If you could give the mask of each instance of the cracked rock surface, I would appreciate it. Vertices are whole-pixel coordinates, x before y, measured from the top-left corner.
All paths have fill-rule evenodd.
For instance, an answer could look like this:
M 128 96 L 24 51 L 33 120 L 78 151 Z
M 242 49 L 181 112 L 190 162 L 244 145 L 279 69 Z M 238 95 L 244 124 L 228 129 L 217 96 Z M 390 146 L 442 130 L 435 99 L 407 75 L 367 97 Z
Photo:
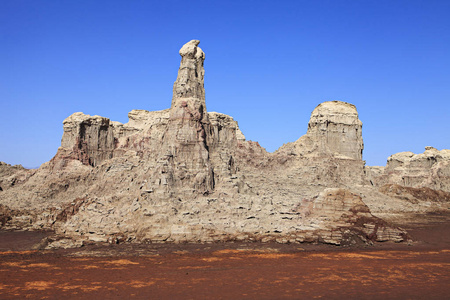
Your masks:
M 2 229 L 53 230 L 58 237 L 44 246 L 50 248 L 79 246 L 88 241 L 113 243 L 130 242 L 142 243 L 175 242 L 276 241 L 280 243 L 321 242 L 342 245 L 388 241 L 400 242 L 408 239 L 407 232 L 384 221 L 406 215 L 448 209 L 450 186 L 450 156 L 447 149 L 441 151 L 428 147 L 424 154 L 402 153 L 391 156 L 386 167 L 368 167 L 362 159 L 363 146 L 362 125 L 355 106 L 341 101 L 323 102 L 312 112 L 307 133 L 295 142 L 286 144 L 273 153 L 269 153 L 256 142 L 247 141 L 233 118 L 224 114 L 207 111 L 204 86 L 204 52 L 198 47 L 199 40 L 191 40 L 180 49 L 181 63 L 174 86 L 171 108 L 160 111 L 133 110 L 128 114 L 130 122 L 123 124 L 101 117 L 75 113 L 63 121 L 64 129 L 61 145 L 54 158 L 35 171 L 0 163 L 0 224 Z

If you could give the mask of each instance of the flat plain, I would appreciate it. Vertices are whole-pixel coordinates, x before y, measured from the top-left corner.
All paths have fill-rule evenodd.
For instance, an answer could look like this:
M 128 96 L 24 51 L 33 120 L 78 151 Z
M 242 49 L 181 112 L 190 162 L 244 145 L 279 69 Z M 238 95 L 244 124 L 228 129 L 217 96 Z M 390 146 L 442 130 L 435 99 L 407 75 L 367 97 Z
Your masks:
M 412 244 L 379 243 L 372 246 L 340 247 L 327 245 L 259 243 L 171 244 L 147 244 L 91 245 L 75 249 L 43 250 L 31 250 L 32 245 L 39 241 L 47 233 L 31 232 L 0 232 L 0 299 L 7 299 L 128 299 L 309 299 L 314 298 L 337 299 L 445 299 L 450 292 L 450 250 L 449 215 L 427 216 L 425 223 L 419 219 L 406 228 L 415 240 Z

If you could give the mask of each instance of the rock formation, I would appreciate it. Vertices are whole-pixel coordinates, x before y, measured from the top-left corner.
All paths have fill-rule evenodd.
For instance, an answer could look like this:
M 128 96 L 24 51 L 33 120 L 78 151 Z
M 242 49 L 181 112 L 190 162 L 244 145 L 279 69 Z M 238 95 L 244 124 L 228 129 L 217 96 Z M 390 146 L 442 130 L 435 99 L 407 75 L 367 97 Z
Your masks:
M 165 157 L 158 158 L 161 162 L 161 175 L 166 174 L 169 179 L 168 184 L 177 188 L 176 194 L 181 189 L 188 193 L 200 190 L 205 193 L 211 192 L 214 188 L 214 173 L 209 158 L 209 149 L 207 143 L 210 125 L 205 103 L 203 62 L 205 57 L 203 51 L 198 47 L 199 41 L 193 40 L 184 45 L 180 50 L 181 62 L 177 79 L 174 84 L 171 109 L 167 128 L 163 138 L 161 151 Z M 162 179 L 167 177 L 162 175 Z
M 360 119 L 353 104 L 337 101 L 321 103 L 312 113 L 307 133 L 295 142 L 284 145 L 274 153 L 269 153 L 256 142 L 247 141 L 232 117 L 214 112 L 207 112 L 204 87 L 204 52 L 198 47 L 199 41 L 193 39 L 180 49 L 181 63 L 174 86 L 171 108 L 161 111 L 132 110 L 128 115 L 130 122 L 123 124 L 101 117 L 75 113 L 65 120 L 61 146 L 54 158 L 35 171 L 0 164 L 0 225 L 6 229 L 54 229 L 56 236 L 46 247 L 63 247 L 78 246 L 86 242 L 196 242 L 233 241 L 322 242 L 343 245 L 384 241 L 400 242 L 408 239 L 405 231 L 390 225 L 380 217 L 448 208 L 449 168 L 448 150 L 439 151 L 429 148 L 424 155 L 400 154 L 391 157 L 386 167 L 367 167 L 362 160 L 363 144 Z M 410 195 L 408 200 L 398 197 L 397 192 Z M 409 188 L 428 188 L 424 193 Z M 398 184 L 402 186 L 387 188 L 386 184 Z
M 354 105 L 348 103 L 337 101 L 320 103 L 312 113 L 308 126 L 307 137 L 313 140 L 319 153 L 332 153 L 358 160 L 362 159 L 363 146 L 362 133 L 362 122 L 358 119 L 358 114 Z
M 322 183 L 330 187 L 347 187 L 348 183 L 364 185 L 368 182 L 364 172 L 364 163 L 362 160 L 363 142 L 362 135 L 362 122 L 359 120 L 357 111 L 355 106 L 346 102 L 336 101 L 329 101 L 318 105 L 312 113 L 308 125 L 307 133 L 296 141 L 292 143 L 285 144 L 276 151 L 275 154 L 288 160 L 294 160 L 289 164 L 300 171 L 302 174 L 301 178 L 308 178 L 305 184 L 316 182 L 316 184 Z
M 426 147 L 424 153 L 420 154 L 415 154 L 411 152 L 403 152 L 392 155 L 388 158 L 386 167 L 368 168 L 373 183 L 377 186 L 381 186 L 387 184 L 396 184 L 408 187 L 427 187 L 432 189 L 450 192 L 450 150 L 438 150 L 432 147 Z
M 330 155 L 358 160 L 362 159 L 363 146 L 362 131 L 362 122 L 359 120 L 357 111 L 355 106 L 346 102 L 336 101 L 330 101 L 319 104 L 312 113 L 308 126 L 307 134 L 301 137 L 300 139 L 293 143 L 285 145 L 277 151 L 291 151 L 291 153 L 301 155 Z
M 110 123 L 110 120 L 106 118 L 98 116 L 91 116 L 80 113 L 75 113 L 63 121 L 64 127 L 64 131 L 61 143 L 61 149 L 67 149 L 68 155 L 80 160 L 83 164 L 95 166 L 107 159 L 111 159 L 113 156 L 113 151 L 115 147 L 115 143 L 113 133 L 113 128 Z
M 23 166 L 19 165 L 14 165 L 14 166 L 7 164 L 3 162 L 0 162 L 0 192 L 12 187 L 17 183 L 23 182 L 25 178 L 27 178 L 26 174 L 29 173 Z M 23 176 L 17 176 L 17 174 L 21 174 Z

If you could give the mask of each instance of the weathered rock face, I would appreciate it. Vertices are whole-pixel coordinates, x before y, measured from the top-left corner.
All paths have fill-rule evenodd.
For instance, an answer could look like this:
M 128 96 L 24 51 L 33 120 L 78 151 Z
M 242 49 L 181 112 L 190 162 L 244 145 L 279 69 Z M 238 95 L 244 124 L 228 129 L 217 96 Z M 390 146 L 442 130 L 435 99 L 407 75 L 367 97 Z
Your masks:
M 311 209 L 310 219 L 325 224 L 320 227 L 329 227 L 331 235 L 324 238 L 330 238 L 346 244 L 351 244 L 370 241 L 404 241 L 407 237 L 407 232 L 398 228 L 393 228 L 384 221 L 372 215 L 367 205 L 362 201 L 361 197 L 347 190 L 341 189 L 325 189 L 315 200 L 313 205 L 314 209 Z
M 307 134 L 295 142 L 287 144 L 274 153 L 269 153 L 256 142 L 246 141 L 235 120 L 230 116 L 206 110 L 204 84 L 204 52 L 198 47 L 199 41 L 193 39 L 180 49 L 181 63 L 174 86 L 171 108 L 160 111 L 133 110 L 128 115 L 130 122 L 123 124 L 101 117 L 76 113 L 64 120 L 64 131 L 61 146 L 54 158 L 36 170 L 26 170 L 0 164 L 0 225 L 8 229 L 52 229 L 64 240 L 56 239 L 47 247 L 64 247 L 82 244 L 84 240 L 104 242 L 199 242 L 232 241 L 323 242 L 337 244 L 371 243 L 377 241 L 402 241 L 408 238 L 403 230 L 391 226 L 374 215 L 420 212 L 448 208 L 447 202 L 434 199 L 449 195 L 428 189 L 425 194 L 434 196 L 432 204 L 418 198 L 421 192 L 398 189 L 379 189 L 383 184 L 402 179 L 402 184 L 426 185 L 432 188 L 447 189 L 449 176 L 447 152 L 428 149 L 428 154 L 415 158 L 409 154 L 393 156 L 386 168 L 366 168 L 362 159 L 363 143 L 361 133 L 362 124 L 353 105 L 337 101 L 321 103 L 312 113 Z M 412 194 L 408 199 L 399 198 L 396 191 Z M 411 179 L 419 171 L 421 179 Z
M 450 193 L 440 190 L 434 190 L 427 187 L 415 188 L 394 184 L 387 184 L 378 189 L 379 191 L 386 195 L 406 201 L 410 203 L 416 204 L 422 201 L 433 203 L 444 204 L 450 202 Z
M 367 167 L 368 172 L 374 185 L 380 187 L 386 184 L 395 184 L 410 187 L 418 188 L 423 187 L 450 192 L 450 150 L 438 150 L 432 147 L 426 147 L 425 152 L 421 154 L 415 154 L 411 152 L 403 152 L 392 155 L 388 158 L 386 167 Z
M 319 152 L 324 153 L 334 153 L 358 160 L 362 159 L 363 146 L 362 131 L 362 122 L 359 120 L 357 111 L 355 106 L 345 102 L 335 101 L 321 103 L 312 112 L 308 127 L 307 135 L 314 140 Z
M 303 155 L 330 155 L 358 160 L 362 160 L 363 145 L 362 132 L 362 122 L 359 120 L 357 111 L 355 106 L 346 102 L 336 101 L 330 101 L 319 104 L 312 113 L 308 126 L 307 134 L 291 145 L 284 146 L 279 150 L 291 151 Z
M 214 188 L 214 177 L 213 168 L 210 162 L 207 140 L 210 125 L 206 109 L 204 89 L 204 71 L 203 64 L 205 56 L 202 50 L 198 46 L 199 40 L 191 40 L 180 49 L 181 61 L 177 79 L 174 84 L 172 103 L 167 129 L 163 139 L 162 150 L 164 157 L 161 158 L 161 174 L 167 173 L 169 179 L 168 184 L 177 190 L 176 192 L 194 193 L 198 191 L 209 194 Z
M 25 169 L 22 165 L 15 165 L 13 166 L 9 164 L 0 161 L 0 193 L 12 187 L 17 184 L 19 184 L 27 180 L 31 176 L 34 171 Z
M 284 157 L 284 160 L 292 161 L 290 166 L 298 169 L 297 173 L 303 173 L 301 177 L 309 177 L 309 182 L 325 183 L 329 187 L 346 187 L 349 183 L 362 185 L 369 183 L 364 173 L 364 163 L 362 160 L 363 142 L 362 135 L 362 122 L 358 119 L 358 114 L 354 105 L 345 102 L 337 101 L 331 101 L 325 102 L 317 106 L 312 113 L 308 126 L 307 133 L 294 142 L 286 144 L 281 147 L 274 153 L 280 157 Z
M 204 66 L 205 54 L 199 46 L 200 41 L 196 40 L 192 40 L 187 43 L 180 49 L 179 53 L 182 57 L 177 79 L 174 85 L 173 89 L 172 108 L 182 106 L 184 101 L 191 99 L 198 102 L 198 106 L 194 105 L 197 109 L 202 111 L 204 116 L 206 111 L 205 102 L 204 79 Z M 184 110 L 180 110 L 182 115 Z M 178 112 L 174 111 L 174 115 Z
M 107 159 L 136 155 L 147 161 L 148 167 L 146 188 L 156 193 L 162 198 L 177 195 L 191 196 L 199 194 L 210 193 L 214 190 L 215 184 L 235 172 L 233 153 L 238 141 L 246 140 L 232 117 L 217 113 L 207 113 L 205 101 L 204 82 L 204 52 L 198 47 L 199 41 L 193 40 L 183 46 L 179 52 L 182 57 L 177 79 L 174 84 L 171 109 L 157 112 L 151 112 L 143 110 L 134 110 L 129 113 L 129 123 L 112 122 L 106 118 L 75 113 L 64 121 L 64 133 L 61 147 L 56 157 L 67 159 L 76 159 L 87 165 L 97 166 Z
M 407 237 L 405 231 L 391 227 L 385 222 L 371 215 L 369 210 L 358 195 L 342 189 L 328 189 L 318 196 L 289 203 L 280 201 L 275 202 L 264 197 L 256 197 L 251 200 L 244 194 L 238 194 L 233 197 L 220 196 L 216 198 L 199 197 L 190 201 L 175 199 L 162 203 L 150 198 L 136 200 L 129 203 L 112 203 L 100 200 L 90 201 L 80 207 L 78 213 L 69 217 L 63 228 L 68 233 L 79 232 L 86 238 L 102 241 L 120 241 L 126 239 L 131 239 L 143 242 L 197 242 L 254 241 L 276 241 L 281 243 L 310 242 L 322 242 L 340 245 L 360 242 L 367 243 L 378 241 L 404 241 Z M 134 227 L 138 221 L 141 228 L 136 232 Z
M 64 151 L 74 158 L 79 160 L 86 165 L 96 166 L 104 160 L 112 158 L 115 145 L 113 130 L 109 119 L 103 117 L 86 115 L 80 112 L 73 114 L 64 121 L 64 132 L 61 143 L 61 151 Z

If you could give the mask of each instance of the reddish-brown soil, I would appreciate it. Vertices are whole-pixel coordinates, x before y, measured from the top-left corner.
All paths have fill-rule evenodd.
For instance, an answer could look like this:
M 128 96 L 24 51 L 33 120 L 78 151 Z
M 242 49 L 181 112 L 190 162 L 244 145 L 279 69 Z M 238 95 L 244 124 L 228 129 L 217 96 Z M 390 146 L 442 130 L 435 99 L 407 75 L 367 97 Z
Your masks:
M 75 298 L 92 299 L 295 299 L 303 298 L 349 299 L 447 299 L 450 294 L 450 246 L 448 218 L 438 218 L 436 222 L 410 224 L 408 229 L 419 242 L 409 246 L 405 244 L 384 244 L 361 248 L 342 248 L 323 245 L 290 245 L 243 243 L 200 245 L 133 245 L 91 246 L 68 250 L 27 250 L 44 235 L 36 237 L 29 233 L 0 233 L 0 299 L 71 299 Z

